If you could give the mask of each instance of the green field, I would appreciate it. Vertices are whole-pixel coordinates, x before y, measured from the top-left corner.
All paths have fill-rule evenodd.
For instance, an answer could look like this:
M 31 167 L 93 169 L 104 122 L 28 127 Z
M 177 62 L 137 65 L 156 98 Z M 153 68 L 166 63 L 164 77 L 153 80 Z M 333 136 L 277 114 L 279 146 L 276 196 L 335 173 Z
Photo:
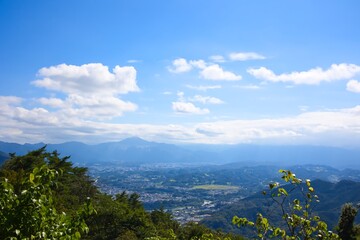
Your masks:
M 237 190 L 240 188 L 236 186 L 222 185 L 197 185 L 199 186 L 195 186 L 191 189 L 195 189 L 210 190 Z

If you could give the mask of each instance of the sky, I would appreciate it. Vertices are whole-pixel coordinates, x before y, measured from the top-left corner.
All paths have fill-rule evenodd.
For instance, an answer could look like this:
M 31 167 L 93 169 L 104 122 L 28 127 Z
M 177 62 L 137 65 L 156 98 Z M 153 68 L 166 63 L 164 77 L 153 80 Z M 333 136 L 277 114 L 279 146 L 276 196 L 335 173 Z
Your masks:
M 136 136 L 151 141 L 173 143 L 239 144 L 322 145 L 355 148 L 360 148 L 360 1 L 356 0 L 247 0 L 174 0 L 170 1 L 154 0 L 70 0 L 36 1 L 0 0 L 0 141 L 23 143 L 60 143 L 70 141 L 78 141 L 91 144 L 112 141 Z

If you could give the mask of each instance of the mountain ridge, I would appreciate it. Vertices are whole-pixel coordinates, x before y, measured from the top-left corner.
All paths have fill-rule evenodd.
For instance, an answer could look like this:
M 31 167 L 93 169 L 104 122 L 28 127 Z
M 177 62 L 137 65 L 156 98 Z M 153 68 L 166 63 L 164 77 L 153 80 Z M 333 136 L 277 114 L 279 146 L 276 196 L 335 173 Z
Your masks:
M 287 166 L 299 164 L 317 164 L 326 165 L 338 168 L 355 168 L 360 169 L 360 150 L 354 149 L 347 149 L 335 147 L 300 145 L 286 145 L 282 146 L 242 144 L 234 145 L 202 145 L 198 148 L 196 144 L 192 145 L 180 145 L 148 141 L 137 137 L 131 137 L 115 142 L 109 142 L 91 145 L 79 142 L 66 142 L 58 144 L 47 144 L 43 143 L 29 144 L 21 144 L 4 142 L 0 141 L 0 151 L 7 153 L 15 153 L 20 155 L 47 145 L 48 151 L 58 150 L 63 156 L 71 156 L 73 162 L 85 165 L 108 162 L 117 164 L 134 165 L 160 163 L 199 164 L 228 164 L 233 167 L 246 165 L 273 164 Z

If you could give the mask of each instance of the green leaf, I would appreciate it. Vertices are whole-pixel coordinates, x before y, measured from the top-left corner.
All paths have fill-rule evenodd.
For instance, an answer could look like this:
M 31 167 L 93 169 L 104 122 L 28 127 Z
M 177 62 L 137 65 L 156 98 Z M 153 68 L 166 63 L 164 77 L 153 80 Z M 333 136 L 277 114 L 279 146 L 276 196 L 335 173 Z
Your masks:
M 78 230 L 75 234 L 75 237 L 78 239 L 82 238 L 81 237 L 80 231 L 79 233 Z
M 283 195 L 288 196 L 288 195 L 287 191 L 283 188 L 279 188 L 278 191 L 279 193 Z
M 29 176 L 29 180 L 32 184 L 34 179 L 34 174 L 32 173 L 31 172 Z

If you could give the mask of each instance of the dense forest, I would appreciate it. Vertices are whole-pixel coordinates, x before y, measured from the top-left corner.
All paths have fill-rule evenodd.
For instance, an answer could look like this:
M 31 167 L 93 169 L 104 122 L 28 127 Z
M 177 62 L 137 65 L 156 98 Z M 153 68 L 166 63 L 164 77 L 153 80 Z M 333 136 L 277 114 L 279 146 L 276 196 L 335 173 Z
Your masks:
M 43 147 L 20 157 L 10 153 L 10 158 L 1 165 L 0 172 L 1 183 L 0 188 L 0 239 L 177 239 L 182 240 L 189 239 L 246 239 L 242 236 L 211 229 L 197 223 L 190 222 L 182 225 L 173 219 L 172 215 L 161 208 L 148 212 L 144 208 L 137 193 L 131 193 L 123 192 L 114 196 L 104 194 L 95 186 L 93 181 L 87 174 L 87 168 L 73 166 L 68 157 L 61 157 L 57 151 L 49 152 Z M 269 185 L 270 198 L 277 204 L 279 210 L 278 215 L 282 217 L 290 230 L 280 224 L 271 225 L 272 219 L 264 217 L 260 212 L 257 216 L 256 221 L 252 222 L 246 218 L 238 217 L 235 210 L 226 212 L 229 216 L 229 221 L 236 227 L 242 228 L 246 226 L 255 233 L 255 237 L 261 239 L 274 238 L 285 239 L 337 239 L 338 235 L 328 230 L 327 224 L 315 215 L 311 215 L 311 203 L 318 198 L 310 181 L 302 182 L 289 171 L 282 170 L 283 180 L 288 184 L 283 187 L 276 182 Z M 336 233 L 343 239 L 355 239 L 359 232 L 359 226 L 354 226 L 354 221 L 358 209 L 350 203 L 343 207 Z M 300 195 L 294 192 L 293 197 L 288 197 L 294 190 L 300 190 Z M 305 199 L 304 204 L 300 201 L 301 197 Z M 257 204 L 256 200 L 248 203 Z

